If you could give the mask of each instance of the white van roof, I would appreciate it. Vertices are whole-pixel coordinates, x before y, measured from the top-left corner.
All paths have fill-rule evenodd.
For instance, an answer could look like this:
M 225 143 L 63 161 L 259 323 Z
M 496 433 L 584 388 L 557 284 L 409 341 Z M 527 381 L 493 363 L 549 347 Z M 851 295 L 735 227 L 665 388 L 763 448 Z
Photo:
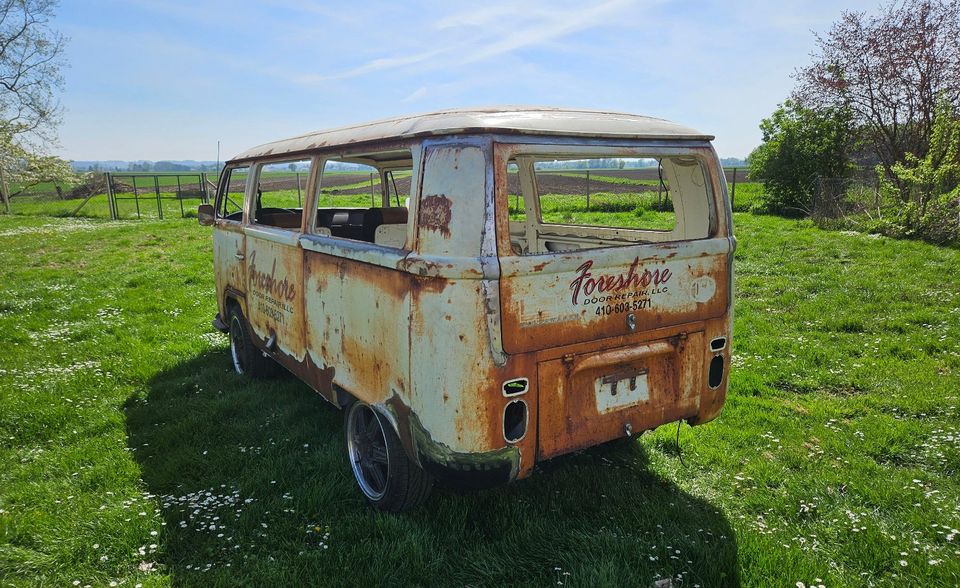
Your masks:
M 482 108 L 444 110 L 425 114 L 404 116 L 309 133 L 294 137 L 271 142 L 249 149 L 235 156 L 232 161 L 253 159 L 381 140 L 400 139 L 421 136 L 495 132 L 544 135 L 641 139 L 676 139 L 710 141 L 715 137 L 662 119 L 632 114 L 593 110 L 542 107 L 492 107 Z

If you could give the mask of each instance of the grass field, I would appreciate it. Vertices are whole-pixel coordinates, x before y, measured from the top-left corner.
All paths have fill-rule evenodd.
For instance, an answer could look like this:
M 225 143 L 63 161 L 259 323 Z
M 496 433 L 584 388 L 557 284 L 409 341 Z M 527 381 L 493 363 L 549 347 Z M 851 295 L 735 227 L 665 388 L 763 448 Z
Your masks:
M 401 516 L 378 515 L 364 504 L 344 458 L 340 414 L 294 378 L 256 384 L 231 374 L 226 340 L 209 326 L 215 311 L 210 232 L 189 221 L 140 222 L 0 216 L 0 328 L 4 334 L 0 366 L 0 584 L 19 586 L 307 585 L 651 585 L 658 578 L 674 578 L 674 586 L 954 586 L 960 583 L 960 276 L 960 250 L 817 229 L 809 223 L 738 213 L 736 321 L 729 399 L 718 420 L 691 430 L 669 425 L 623 446 L 597 448 L 543 463 L 530 479 L 489 491 L 462 494 L 439 487 L 425 507 Z

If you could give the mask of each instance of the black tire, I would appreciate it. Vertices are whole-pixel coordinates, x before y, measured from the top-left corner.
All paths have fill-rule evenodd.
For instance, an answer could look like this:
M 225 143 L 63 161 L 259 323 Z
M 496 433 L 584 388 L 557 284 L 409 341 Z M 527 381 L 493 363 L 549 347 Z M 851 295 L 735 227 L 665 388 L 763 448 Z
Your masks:
M 432 477 L 408 458 L 392 426 L 370 406 L 360 401 L 354 401 L 345 408 L 345 429 L 347 457 L 358 486 L 370 504 L 379 510 L 396 513 L 412 509 L 422 503 L 430 493 L 433 483 Z
M 239 306 L 233 306 L 229 312 L 229 332 L 231 360 L 236 373 L 255 378 L 266 378 L 275 376 L 279 370 L 279 365 L 272 359 L 255 346 L 250 336 L 248 325 Z

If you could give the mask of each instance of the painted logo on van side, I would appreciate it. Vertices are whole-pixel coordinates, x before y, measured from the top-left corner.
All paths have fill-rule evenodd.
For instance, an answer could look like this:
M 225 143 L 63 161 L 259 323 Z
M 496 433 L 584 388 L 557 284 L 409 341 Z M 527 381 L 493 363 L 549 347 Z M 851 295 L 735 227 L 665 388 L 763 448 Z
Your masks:
M 264 290 L 276 299 L 290 301 L 294 300 L 296 296 L 296 290 L 293 284 L 285 278 L 281 280 L 277 280 L 275 276 L 276 272 L 277 260 L 274 260 L 269 274 L 265 272 L 259 271 L 256 265 L 256 251 L 252 252 L 249 268 L 251 284 L 257 289 Z
M 253 251 L 251 255 L 248 269 L 250 290 L 250 294 L 255 302 L 255 307 L 262 317 L 271 319 L 281 325 L 287 324 L 288 318 L 292 313 L 294 308 L 292 303 L 297 296 L 295 284 L 285 277 L 278 280 L 276 276 L 277 270 L 277 260 L 274 259 L 269 273 L 263 271 L 258 268 L 256 262 L 257 252 Z
M 586 297 L 583 304 L 616 300 L 634 295 L 646 296 L 667 291 L 667 284 L 672 276 L 671 270 L 667 268 L 659 268 L 655 270 L 644 269 L 640 272 L 640 261 L 638 256 L 633 262 L 626 274 L 602 274 L 595 276 L 589 271 L 594 262 L 590 259 L 577 268 L 577 277 L 571 281 L 572 301 L 574 305 L 580 304 L 581 294 Z M 590 298 L 602 293 L 603 297 Z

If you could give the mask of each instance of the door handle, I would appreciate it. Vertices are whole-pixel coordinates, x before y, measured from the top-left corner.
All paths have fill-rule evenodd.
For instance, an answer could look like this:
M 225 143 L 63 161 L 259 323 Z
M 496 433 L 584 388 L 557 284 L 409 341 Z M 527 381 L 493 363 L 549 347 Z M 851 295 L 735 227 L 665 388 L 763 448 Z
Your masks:
M 235 255 L 236 259 L 240 260 L 244 260 L 245 259 L 245 255 L 241 253 L 237 252 Z

